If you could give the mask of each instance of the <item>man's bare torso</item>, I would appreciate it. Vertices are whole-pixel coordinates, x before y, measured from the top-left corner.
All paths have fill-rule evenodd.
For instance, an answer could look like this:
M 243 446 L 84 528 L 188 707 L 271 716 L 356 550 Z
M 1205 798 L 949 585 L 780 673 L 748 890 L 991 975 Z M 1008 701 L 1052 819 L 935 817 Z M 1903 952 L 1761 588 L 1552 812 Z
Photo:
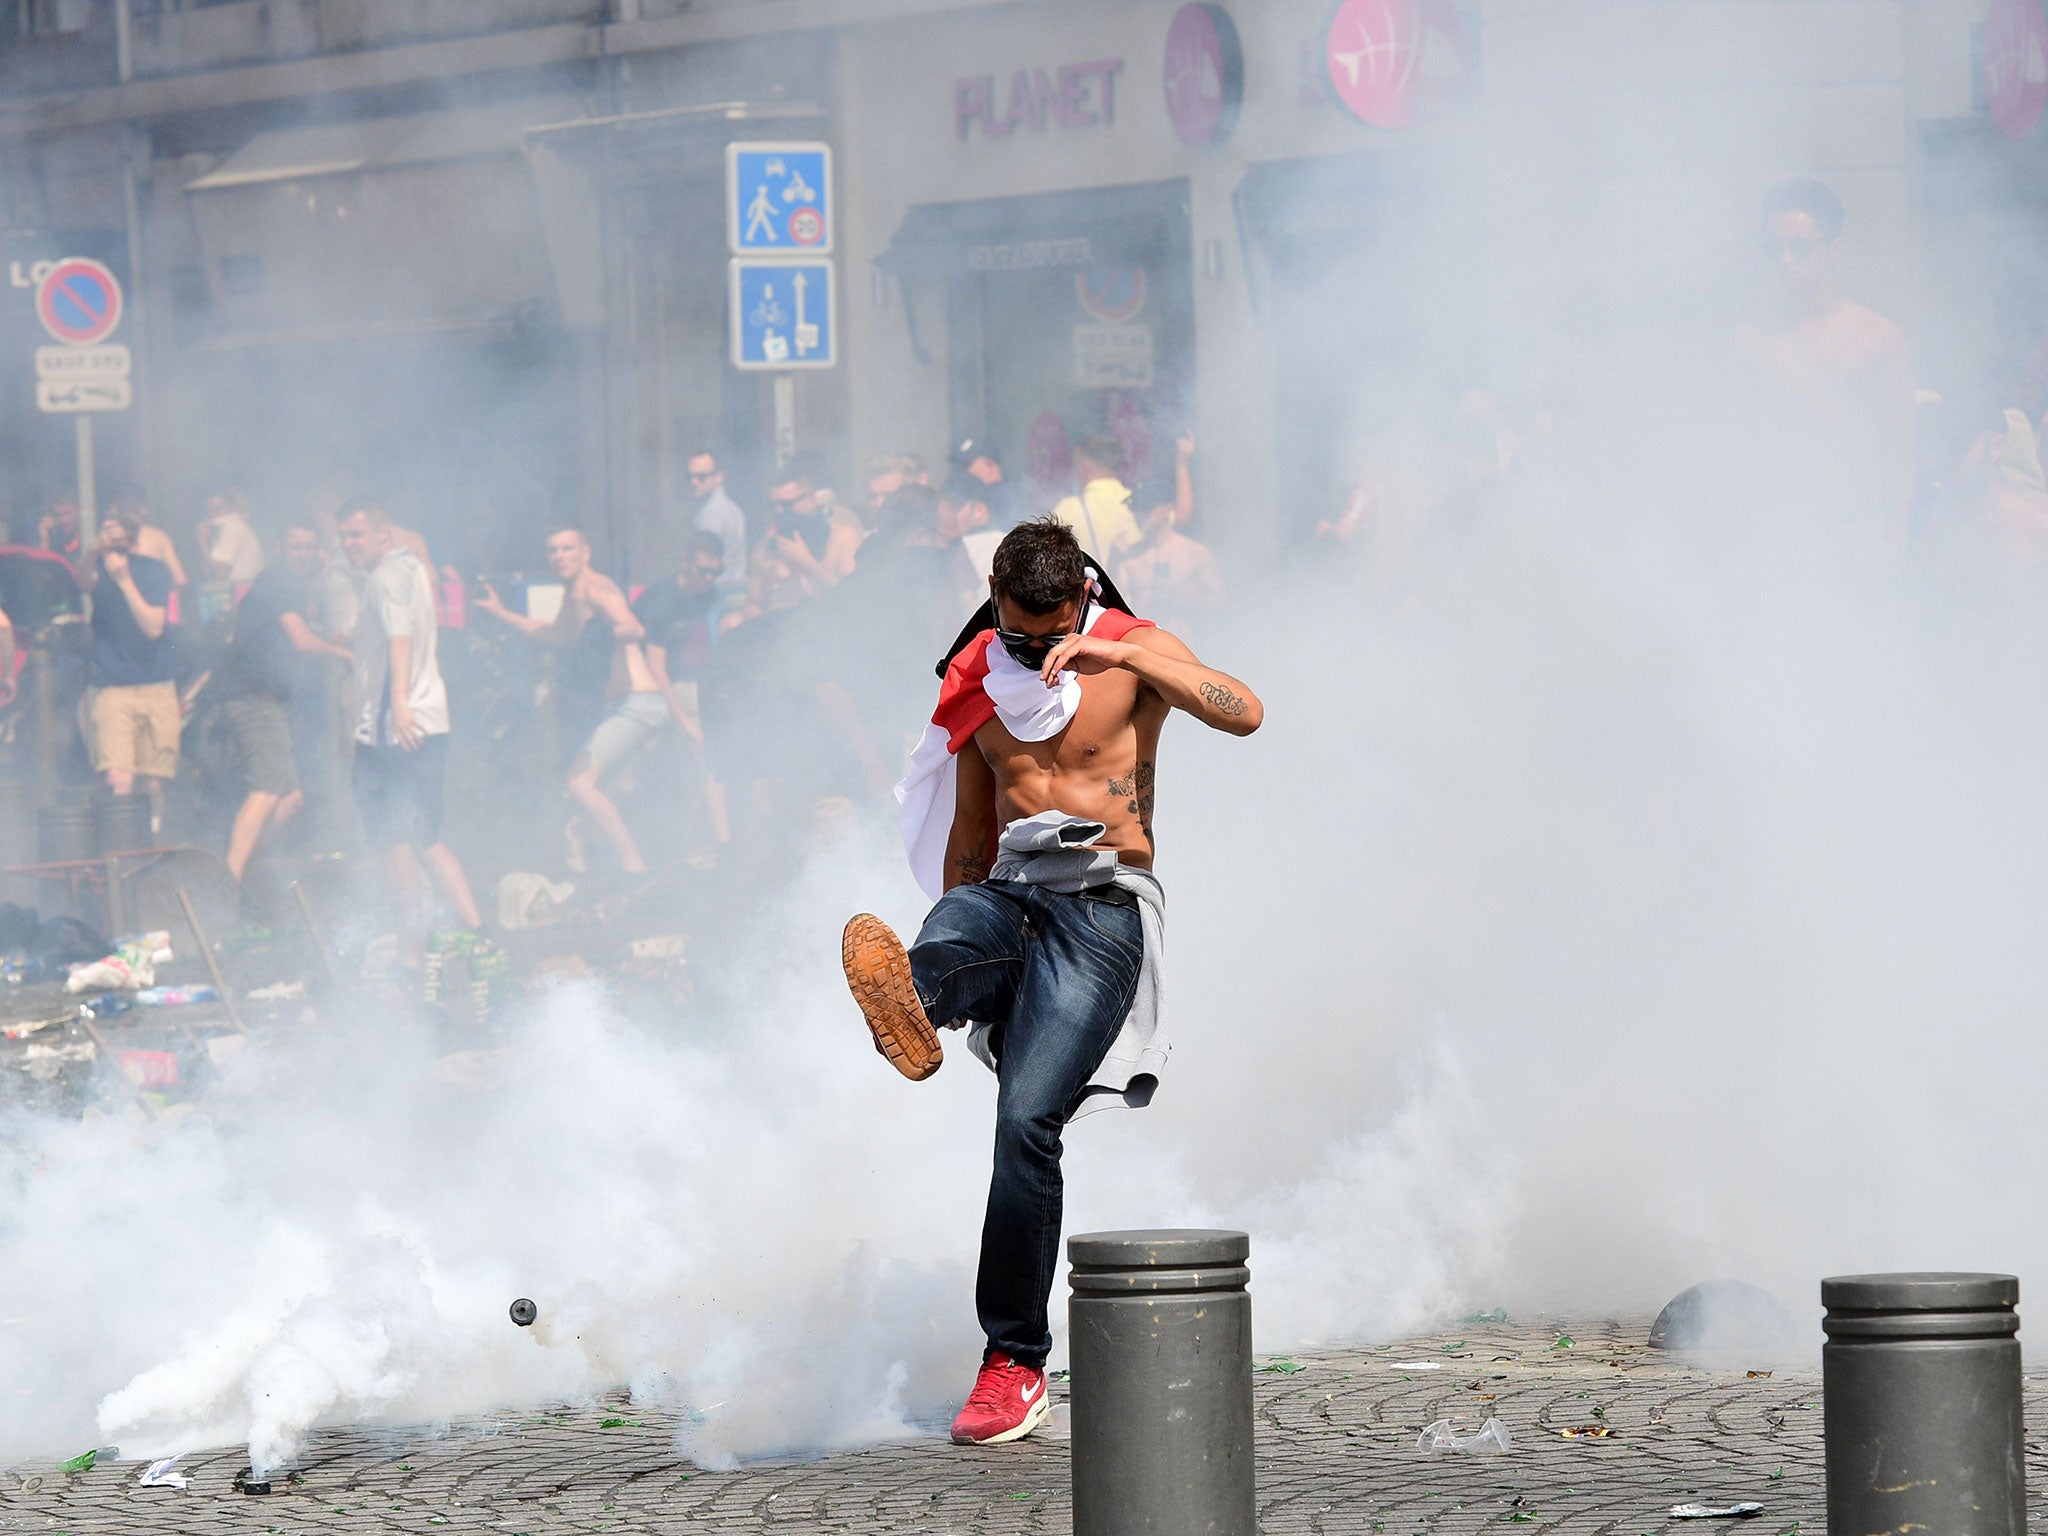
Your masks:
M 1102 822 L 1107 829 L 1098 846 L 1116 849 L 1121 862 L 1149 870 L 1154 859 L 1153 806 L 1158 743 L 1168 704 L 1129 672 L 1118 670 L 1079 678 L 1083 698 L 1073 720 L 1059 735 L 1041 742 L 1021 742 L 995 718 L 981 728 L 973 740 L 993 773 L 999 826 L 1051 809 Z
M 624 594 L 610 578 L 594 570 L 585 569 L 570 586 L 554 622 L 561 644 L 573 643 L 587 625 L 594 622 L 610 627 L 610 621 L 600 603 L 607 598 L 624 603 Z M 607 692 L 610 698 L 632 693 L 654 693 L 660 690 L 641 641 L 615 638 Z

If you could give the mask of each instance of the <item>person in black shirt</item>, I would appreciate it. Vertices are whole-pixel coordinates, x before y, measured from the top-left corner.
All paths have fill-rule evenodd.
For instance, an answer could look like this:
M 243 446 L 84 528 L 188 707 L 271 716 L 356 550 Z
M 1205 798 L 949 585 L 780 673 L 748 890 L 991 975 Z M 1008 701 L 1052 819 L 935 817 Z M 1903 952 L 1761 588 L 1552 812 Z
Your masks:
M 174 659 L 164 637 L 172 576 L 164 563 L 132 552 L 137 527 L 131 517 L 109 518 L 83 560 L 79 582 L 93 593 L 91 621 L 95 691 L 91 709 L 93 765 L 116 796 L 133 793 L 138 776 L 148 781 L 154 820 L 160 823 L 162 784 L 177 775 L 182 714 L 174 679 Z
M 350 663 L 352 652 L 317 635 L 304 617 L 321 557 L 318 533 L 308 525 L 287 529 L 283 563 L 268 564 L 256 577 L 235 612 L 233 640 L 209 687 L 219 701 L 220 717 L 245 794 L 232 828 L 225 862 L 239 882 L 265 831 L 286 823 L 303 805 L 286 712 L 305 655 Z

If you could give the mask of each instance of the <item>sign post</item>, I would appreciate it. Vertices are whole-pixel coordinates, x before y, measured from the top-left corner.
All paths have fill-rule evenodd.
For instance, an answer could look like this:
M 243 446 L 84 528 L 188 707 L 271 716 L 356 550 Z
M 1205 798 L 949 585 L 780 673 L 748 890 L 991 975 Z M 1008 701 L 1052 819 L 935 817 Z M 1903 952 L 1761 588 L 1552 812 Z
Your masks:
M 791 370 L 831 368 L 836 364 L 836 264 L 831 258 L 836 233 L 829 145 L 822 142 L 733 142 L 726 146 L 726 215 L 729 249 L 729 314 L 732 364 L 743 371 L 774 371 L 772 395 L 776 462 L 785 464 L 795 451 L 795 383 Z
M 126 345 L 107 343 L 123 316 L 123 299 L 119 282 L 104 264 L 84 257 L 65 257 L 52 264 L 37 283 L 36 309 L 44 329 L 59 346 L 37 348 L 37 406 L 44 413 L 74 413 L 81 546 L 89 545 L 96 536 L 97 514 L 93 413 L 130 407 L 132 358 Z

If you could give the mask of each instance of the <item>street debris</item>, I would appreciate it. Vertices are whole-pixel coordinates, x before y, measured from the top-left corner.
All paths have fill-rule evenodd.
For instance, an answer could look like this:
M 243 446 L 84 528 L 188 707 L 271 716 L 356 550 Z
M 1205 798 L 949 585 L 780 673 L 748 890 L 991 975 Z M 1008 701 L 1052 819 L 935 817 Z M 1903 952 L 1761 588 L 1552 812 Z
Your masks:
M 90 1449 L 60 1464 L 59 1470 L 67 1474 L 74 1475 L 83 1473 L 92 1469 L 96 1462 L 97 1449 Z
M 522 1328 L 530 1327 L 537 1319 L 537 1306 L 531 1299 L 521 1297 L 515 1300 L 510 1306 L 509 1315 L 514 1324 Z
M 1276 1356 L 1269 1359 L 1267 1363 L 1259 1368 L 1260 1372 L 1287 1375 L 1297 1374 L 1307 1368 L 1288 1356 Z
M 1692 1503 L 1673 1506 L 1669 1511 L 1668 1518 L 1688 1520 L 1698 1519 L 1751 1518 L 1761 1514 L 1765 1506 L 1756 1502 L 1740 1502 L 1718 1507 Z
M 281 982 L 255 989 L 244 994 L 249 1001 L 266 1003 L 296 1000 L 306 996 L 307 984 L 301 981 Z
M 177 1057 L 173 1052 L 159 1050 L 125 1049 L 118 1053 L 117 1062 L 123 1072 L 136 1087 L 150 1089 L 176 1087 L 180 1081 Z
M 138 1476 L 136 1484 L 137 1488 L 165 1488 L 182 1490 L 187 1487 L 188 1478 L 172 1469 L 185 1453 L 181 1453 L 150 1463 Z
M 180 987 L 150 987 L 136 992 L 134 1000 L 138 1007 L 172 1007 L 217 1002 L 220 996 L 214 987 L 204 984 Z
M 500 877 L 495 892 L 499 927 L 510 930 L 541 926 L 554 921 L 577 889 L 573 883 L 551 881 L 539 874 L 530 872 L 511 872 Z
M 1418 1371 L 1437 1371 L 1445 1368 L 1442 1362 L 1434 1361 L 1410 1361 L 1406 1362 L 1387 1362 L 1388 1369 Z
M 1505 1308 L 1496 1308 L 1490 1311 L 1471 1314 L 1462 1319 L 1463 1324 L 1495 1324 L 1506 1323 L 1510 1318 Z
M 1604 1424 L 1589 1424 L 1583 1426 L 1568 1428 L 1559 1431 L 1561 1438 L 1568 1439 L 1593 1438 L 1614 1438 L 1614 1431 Z
M 1420 1449 L 1433 1452 L 1447 1450 L 1477 1454 L 1499 1454 L 1510 1450 L 1510 1436 L 1507 1428 L 1498 1418 L 1488 1417 L 1474 1434 L 1467 1436 L 1457 1434 L 1451 1419 L 1437 1420 L 1422 1431 L 1418 1443 Z
M 170 962 L 175 958 L 167 931 L 154 931 L 117 940 L 113 951 L 100 959 L 70 965 L 65 991 L 74 994 L 90 990 L 134 990 L 153 986 L 156 966 Z

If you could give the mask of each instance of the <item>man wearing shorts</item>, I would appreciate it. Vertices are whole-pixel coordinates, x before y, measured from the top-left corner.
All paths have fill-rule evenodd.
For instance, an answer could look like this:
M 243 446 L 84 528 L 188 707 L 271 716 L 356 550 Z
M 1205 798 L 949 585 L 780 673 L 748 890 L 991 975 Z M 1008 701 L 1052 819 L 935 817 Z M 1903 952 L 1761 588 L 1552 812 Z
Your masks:
M 292 526 L 285 533 L 285 562 L 266 565 L 235 610 L 233 641 L 215 672 L 209 691 L 219 700 L 220 718 L 245 795 L 231 829 L 226 862 L 235 879 L 240 882 L 264 832 L 287 823 L 303 804 L 287 713 L 301 654 L 352 662 L 352 652 L 315 634 L 306 619 L 311 583 L 321 561 L 318 534 L 311 526 Z
M 96 690 L 91 709 L 93 766 L 116 796 L 133 793 L 138 777 L 147 781 L 154 806 L 152 820 L 160 823 L 162 784 L 177 776 L 181 718 L 172 653 L 165 639 L 171 574 L 163 562 L 132 552 L 138 526 L 131 517 L 119 516 L 108 520 L 82 564 L 81 579 L 93 595 L 91 623 Z
M 388 514 L 375 502 L 360 498 L 345 504 L 338 519 L 342 549 L 351 564 L 366 580 L 352 641 L 358 709 L 352 784 L 370 842 L 380 850 L 388 878 L 399 901 L 402 939 L 409 955 L 421 952 L 424 887 L 420 859 L 465 927 L 478 928 L 481 921 L 462 865 L 441 837 L 445 764 L 450 720 L 446 688 L 437 663 L 437 620 L 429 578 L 419 559 L 400 544 Z
M 550 621 L 511 612 L 488 585 L 478 607 L 531 638 L 559 647 L 573 647 L 594 623 L 609 627 L 612 645 L 608 709 L 570 765 L 565 791 L 592 817 L 616 851 L 626 874 L 647 874 L 648 868 L 615 804 L 602 787 L 605 776 L 665 729 L 670 717 L 670 703 L 645 654 L 645 631 L 616 582 L 591 568 L 590 544 L 580 529 L 562 526 L 547 534 L 546 554 L 565 591 L 560 608 Z

